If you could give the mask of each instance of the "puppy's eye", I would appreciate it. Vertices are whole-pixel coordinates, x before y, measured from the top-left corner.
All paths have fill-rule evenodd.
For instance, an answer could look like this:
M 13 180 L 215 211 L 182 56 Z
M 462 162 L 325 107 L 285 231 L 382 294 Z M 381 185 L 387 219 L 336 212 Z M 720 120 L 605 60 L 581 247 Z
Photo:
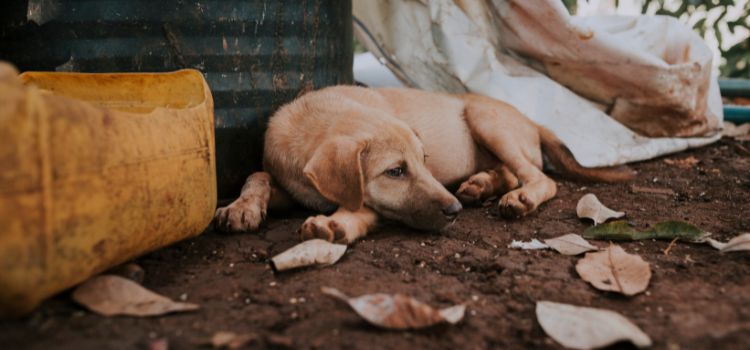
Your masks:
M 385 174 L 391 177 L 395 178 L 404 177 L 406 173 L 403 167 L 394 167 L 396 168 L 389 169 L 385 171 Z

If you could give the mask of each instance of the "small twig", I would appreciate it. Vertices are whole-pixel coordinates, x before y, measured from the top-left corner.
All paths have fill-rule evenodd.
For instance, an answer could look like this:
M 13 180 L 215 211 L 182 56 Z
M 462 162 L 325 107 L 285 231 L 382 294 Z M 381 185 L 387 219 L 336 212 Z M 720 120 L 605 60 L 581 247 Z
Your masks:
M 680 237 L 675 237 L 669 244 L 665 250 L 664 249 L 664 254 L 665 256 L 669 256 L 669 253 L 676 242 L 679 238 Z

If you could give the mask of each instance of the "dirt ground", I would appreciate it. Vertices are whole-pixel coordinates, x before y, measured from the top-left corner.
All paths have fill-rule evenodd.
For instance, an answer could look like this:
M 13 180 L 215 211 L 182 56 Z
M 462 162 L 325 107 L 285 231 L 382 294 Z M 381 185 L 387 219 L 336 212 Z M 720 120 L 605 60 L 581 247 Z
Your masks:
M 438 234 L 419 233 L 396 225 L 385 226 L 351 247 L 339 263 L 330 267 L 275 273 L 269 267 L 268 258 L 298 243 L 294 232 L 309 213 L 276 213 L 258 233 L 229 235 L 211 232 L 144 256 L 136 261 L 147 271 L 144 286 L 164 295 L 200 304 L 200 311 L 142 319 L 126 317 L 104 318 L 71 303 L 69 291 L 53 298 L 24 320 L 0 323 L 0 346 L 4 349 L 147 349 L 155 340 L 166 339 L 170 349 L 209 348 L 201 344 L 218 330 L 258 335 L 248 348 L 411 349 L 561 348 L 538 325 L 534 311 L 536 301 L 547 300 L 616 310 L 632 320 L 653 338 L 655 349 L 747 349 L 750 343 L 750 253 L 720 253 L 706 245 L 677 243 L 666 256 L 663 252 L 670 242 L 648 241 L 621 243 L 627 252 L 639 254 L 651 264 L 653 276 L 647 292 L 631 298 L 599 291 L 577 277 L 574 266 L 579 257 L 567 257 L 551 251 L 521 251 L 505 248 L 514 239 L 548 238 L 570 233 L 580 233 L 591 224 L 576 219 L 575 204 L 584 193 L 595 193 L 607 206 L 627 212 L 629 221 L 642 228 L 667 219 L 685 220 L 713 233 L 713 237 L 724 241 L 750 228 L 750 144 L 725 139 L 711 146 L 633 165 L 640 173 L 634 183 L 607 185 L 559 181 L 559 194 L 528 218 L 511 222 L 496 217 L 491 207 L 466 209 L 454 224 Z M 418 331 L 385 331 L 367 324 L 340 302 L 321 294 L 320 286 L 333 286 L 353 296 L 373 292 L 405 293 L 438 307 L 467 302 L 467 316 L 461 324 Z M 664 160 L 679 160 L 692 156 L 700 162 L 685 169 Z M 638 192 L 644 188 L 670 190 L 675 194 Z M 615 348 L 629 348 L 629 344 L 620 343 Z M 604 247 L 608 242 L 591 242 Z

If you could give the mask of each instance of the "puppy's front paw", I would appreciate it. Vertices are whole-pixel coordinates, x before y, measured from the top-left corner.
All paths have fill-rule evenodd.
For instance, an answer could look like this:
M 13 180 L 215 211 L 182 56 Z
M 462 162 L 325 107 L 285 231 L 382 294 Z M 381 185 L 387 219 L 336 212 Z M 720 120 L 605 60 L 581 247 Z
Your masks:
M 475 204 L 479 202 L 491 192 L 491 184 L 487 181 L 482 181 L 485 179 L 479 178 L 475 175 L 470 178 L 466 181 L 462 183 L 456 193 L 456 197 L 464 204 Z
M 352 241 L 347 234 L 345 227 L 330 217 L 319 215 L 318 216 L 310 217 L 305 221 L 299 231 L 301 240 L 306 240 L 318 238 L 337 243 L 347 244 Z
M 514 218 L 520 218 L 530 213 L 536 209 L 536 205 L 522 189 L 518 189 L 510 192 L 503 196 L 499 202 L 498 206 L 499 212 L 502 217 L 511 219 Z
M 217 228 L 224 231 L 241 232 L 253 231 L 257 229 L 266 216 L 266 205 L 260 200 L 247 199 L 239 198 L 228 206 L 217 209 L 214 219 L 215 224 Z

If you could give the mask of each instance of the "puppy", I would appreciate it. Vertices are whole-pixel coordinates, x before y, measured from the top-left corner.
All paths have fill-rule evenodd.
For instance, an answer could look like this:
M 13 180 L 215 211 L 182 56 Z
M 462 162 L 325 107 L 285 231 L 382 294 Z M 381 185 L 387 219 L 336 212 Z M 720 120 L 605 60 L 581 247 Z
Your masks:
M 583 168 L 573 157 L 567 148 L 548 130 L 532 122 L 510 105 L 494 99 L 473 94 L 455 95 L 407 89 L 372 89 L 350 86 L 336 86 L 309 93 L 282 107 L 271 117 L 265 137 L 264 171 L 249 176 L 239 198 L 228 206 L 217 210 L 215 219 L 218 226 L 230 231 L 251 231 L 256 229 L 265 217 L 267 209 L 287 208 L 294 202 L 328 215 L 319 215 L 308 218 L 300 229 L 301 239 L 321 238 L 330 241 L 349 243 L 364 236 L 382 217 L 400 222 L 417 229 L 439 230 L 454 219 L 464 205 L 478 203 L 492 196 L 502 195 L 497 206 L 501 215 L 508 218 L 520 218 L 532 212 L 556 194 L 556 183 L 542 172 L 543 152 L 556 170 L 575 179 L 610 182 L 630 180 L 635 174 L 627 168 Z M 445 188 L 461 184 L 454 196 Z

